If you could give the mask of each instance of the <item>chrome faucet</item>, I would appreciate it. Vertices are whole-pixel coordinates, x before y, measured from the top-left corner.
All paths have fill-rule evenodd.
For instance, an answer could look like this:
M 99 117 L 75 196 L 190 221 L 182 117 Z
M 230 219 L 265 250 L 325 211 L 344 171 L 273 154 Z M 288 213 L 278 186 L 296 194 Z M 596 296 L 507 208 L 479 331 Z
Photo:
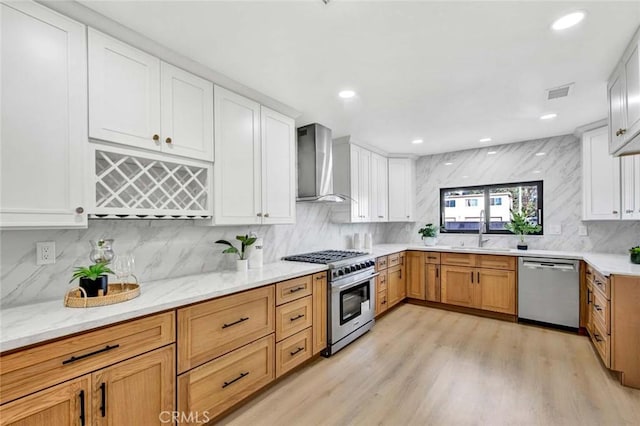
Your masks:
M 485 210 L 483 208 L 480 213 L 479 233 L 478 236 L 478 247 L 482 248 L 484 244 L 485 243 L 489 241 L 488 239 L 482 239 L 483 235 L 486 231 L 486 223 L 484 219 Z

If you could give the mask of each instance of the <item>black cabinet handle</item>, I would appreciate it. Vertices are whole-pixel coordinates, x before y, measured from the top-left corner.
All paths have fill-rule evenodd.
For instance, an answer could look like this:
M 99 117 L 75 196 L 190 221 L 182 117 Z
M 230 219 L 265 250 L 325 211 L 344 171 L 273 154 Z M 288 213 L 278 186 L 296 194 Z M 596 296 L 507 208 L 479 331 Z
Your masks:
M 291 320 L 292 322 L 299 319 L 304 317 L 306 315 L 302 314 L 299 314 L 295 317 L 290 318 L 290 322 Z
M 301 287 L 297 287 L 289 290 L 290 293 L 294 293 L 305 289 L 305 287 L 303 286 L 299 286 Z
M 480 284 L 480 272 L 477 272 L 477 283 Z
M 240 319 L 234 322 L 230 323 L 224 323 L 222 327 L 220 328 L 224 329 L 243 322 L 249 320 L 249 317 L 241 317 Z
M 306 348 L 302 347 L 298 347 L 295 351 L 290 352 L 291 357 L 292 356 L 304 350 Z
M 602 311 L 602 307 L 600 305 L 596 304 L 594 304 L 594 308 L 598 311 Z
M 249 376 L 249 372 L 244 372 L 246 373 L 240 373 L 240 376 L 228 382 L 225 381 L 223 385 L 222 386 L 223 389 L 230 385 L 247 376 L 248 374 Z
M 106 383 L 102 382 L 100 386 L 101 396 L 101 407 L 100 405 L 101 416 L 104 417 L 106 416 Z
M 594 333 L 594 338 L 597 342 L 601 342 L 602 340 L 599 335 L 600 334 Z
M 472 270 L 470 273 L 471 279 L 471 283 L 474 283 L 474 275 Z
M 316 281 L 321 280 L 325 278 L 325 275 L 321 275 L 323 276 L 318 276 L 314 279 L 318 280 Z
M 591 300 L 591 291 L 588 287 L 587 290 L 587 304 L 591 304 L 592 303 Z
M 439 278 L 439 267 L 436 267 L 435 271 L 436 273 L 436 278 Z
M 68 359 L 63 361 L 62 364 L 64 365 L 78 361 L 85 358 L 105 352 L 119 347 L 119 343 L 115 345 L 111 345 L 113 346 L 108 345 L 102 349 L 86 354 L 78 356 L 72 356 L 72 357 Z
M 384 301 L 382 301 L 381 304 L 383 305 L 387 303 L 386 300 Z
M 81 426 L 85 426 L 86 422 L 85 413 L 85 394 L 84 390 L 81 390 L 79 394 L 80 404 L 80 415 L 79 417 Z
M 438 259 L 434 256 L 429 256 L 426 258 L 430 259 L 434 259 L 432 260 Z
M 399 279 L 402 279 L 402 269 L 400 269 L 399 272 Z

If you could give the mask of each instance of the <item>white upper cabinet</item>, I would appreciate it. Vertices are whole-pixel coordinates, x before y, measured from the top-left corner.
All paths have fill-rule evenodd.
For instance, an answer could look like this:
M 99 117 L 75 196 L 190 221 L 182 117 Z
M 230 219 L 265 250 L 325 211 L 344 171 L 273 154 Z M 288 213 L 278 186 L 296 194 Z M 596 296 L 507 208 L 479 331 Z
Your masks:
M 608 127 L 585 132 L 582 137 L 583 181 L 583 220 L 615 220 L 620 219 L 620 208 L 621 204 L 620 197 L 621 192 L 620 181 L 620 158 L 612 157 L 608 150 Z
M 640 155 L 635 155 L 631 156 L 625 156 L 620 158 L 621 164 L 621 218 L 624 220 L 640 220 Z
M 214 147 L 213 134 L 213 84 L 210 82 L 169 64 L 161 62 L 161 129 L 162 137 L 161 142 L 163 152 L 209 161 L 213 161 L 213 151 Z
M 387 158 L 377 154 L 373 153 L 371 155 L 371 204 L 370 202 L 371 210 L 370 214 L 372 222 L 383 221 L 388 221 L 388 162 Z
M 295 223 L 295 186 L 296 182 L 295 133 L 295 122 L 290 118 L 264 107 L 251 100 L 220 87 L 216 86 L 214 91 L 215 129 L 214 196 L 214 223 L 219 225 Z
M 620 66 L 617 72 L 609 82 L 608 87 L 609 113 L 609 140 L 610 142 L 609 150 L 612 154 L 619 149 L 624 143 L 626 138 L 622 131 L 625 125 L 625 107 L 624 84 L 624 69 Z
M 93 29 L 89 29 L 89 136 L 95 139 L 207 161 L 213 161 L 213 84 L 201 78 L 169 64 L 162 62 L 157 58 Z
M 263 106 L 261 110 L 261 125 L 262 179 L 261 183 L 263 219 L 263 224 L 290 223 L 295 223 L 296 177 L 296 154 L 295 123 L 293 119 Z
M 9 5 L 0 3 L 1 61 L 0 165 L 0 224 L 4 227 L 51 227 L 70 228 L 87 226 L 85 199 L 87 176 L 85 152 L 87 136 L 87 71 L 85 26 L 33 2 L 16 2 Z
M 334 192 L 348 196 L 351 200 L 343 205 L 334 206 L 333 218 L 338 222 L 371 222 L 371 169 L 372 153 L 364 148 L 350 143 L 344 137 L 335 141 L 333 147 L 333 164 Z
M 394 221 L 398 222 L 407 221 L 415 221 L 415 164 L 414 160 L 405 158 L 388 158 L 389 215 L 389 221 Z
M 114 142 L 145 149 L 160 149 L 160 60 L 139 50 L 90 28 L 88 32 L 89 38 L 89 134 L 91 138 Z

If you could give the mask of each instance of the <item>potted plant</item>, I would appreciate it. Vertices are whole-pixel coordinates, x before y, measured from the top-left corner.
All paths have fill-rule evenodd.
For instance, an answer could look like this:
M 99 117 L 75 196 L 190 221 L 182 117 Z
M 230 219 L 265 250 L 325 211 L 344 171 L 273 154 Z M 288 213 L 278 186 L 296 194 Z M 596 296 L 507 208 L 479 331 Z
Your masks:
M 520 240 L 517 246 L 517 249 L 522 250 L 527 250 L 528 246 L 525 240 L 525 236 L 539 231 L 541 230 L 541 226 L 530 223 L 525 212 L 519 211 L 511 210 L 511 219 L 509 223 L 505 224 L 505 229 L 506 229 L 515 234 L 520 236 Z
M 418 232 L 421 236 L 424 242 L 425 246 L 435 246 L 437 243 L 437 235 L 439 228 L 435 227 L 433 224 L 429 223 L 423 227 L 418 230 Z
M 246 248 L 254 244 L 257 238 L 255 237 L 251 237 L 248 235 L 240 236 L 236 236 L 236 240 L 240 241 L 241 245 L 241 249 L 236 248 L 232 243 L 226 240 L 220 240 L 216 241 L 216 244 L 223 244 L 229 246 L 222 252 L 225 254 L 231 253 L 239 255 L 239 257 L 236 261 L 237 270 L 240 272 L 246 272 L 248 269 L 248 259 L 246 259 Z
M 96 297 L 100 295 L 100 290 L 102 290 L 102 295 L 106 295 L 108 290 L 108 276 L 105 274 L 113 274 L 112 270 L 108 267 L 106 262 L 99 262 L 87 267 L 76 267 L 71 280 L 70 283 L 79 278 L 79 286 L 84 289 L 88 297 Z
M 640 264 L 640 246 L 636 246 L 634 247 L 633 247 L 629 250 L 630 254 L 630 259 L 632 263 L 636 264 Z

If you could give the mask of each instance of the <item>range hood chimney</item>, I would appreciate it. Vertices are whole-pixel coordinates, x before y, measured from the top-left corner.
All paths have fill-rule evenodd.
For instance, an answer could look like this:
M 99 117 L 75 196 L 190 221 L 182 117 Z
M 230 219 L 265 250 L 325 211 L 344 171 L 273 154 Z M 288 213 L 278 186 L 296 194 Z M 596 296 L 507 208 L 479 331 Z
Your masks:
M 343 202 L 348 198 L 343 195 L 333 193 L 332 130 L 315 122 L 297 129 L 297 157 L 298 179 L 298 189 L 297 202 Z

